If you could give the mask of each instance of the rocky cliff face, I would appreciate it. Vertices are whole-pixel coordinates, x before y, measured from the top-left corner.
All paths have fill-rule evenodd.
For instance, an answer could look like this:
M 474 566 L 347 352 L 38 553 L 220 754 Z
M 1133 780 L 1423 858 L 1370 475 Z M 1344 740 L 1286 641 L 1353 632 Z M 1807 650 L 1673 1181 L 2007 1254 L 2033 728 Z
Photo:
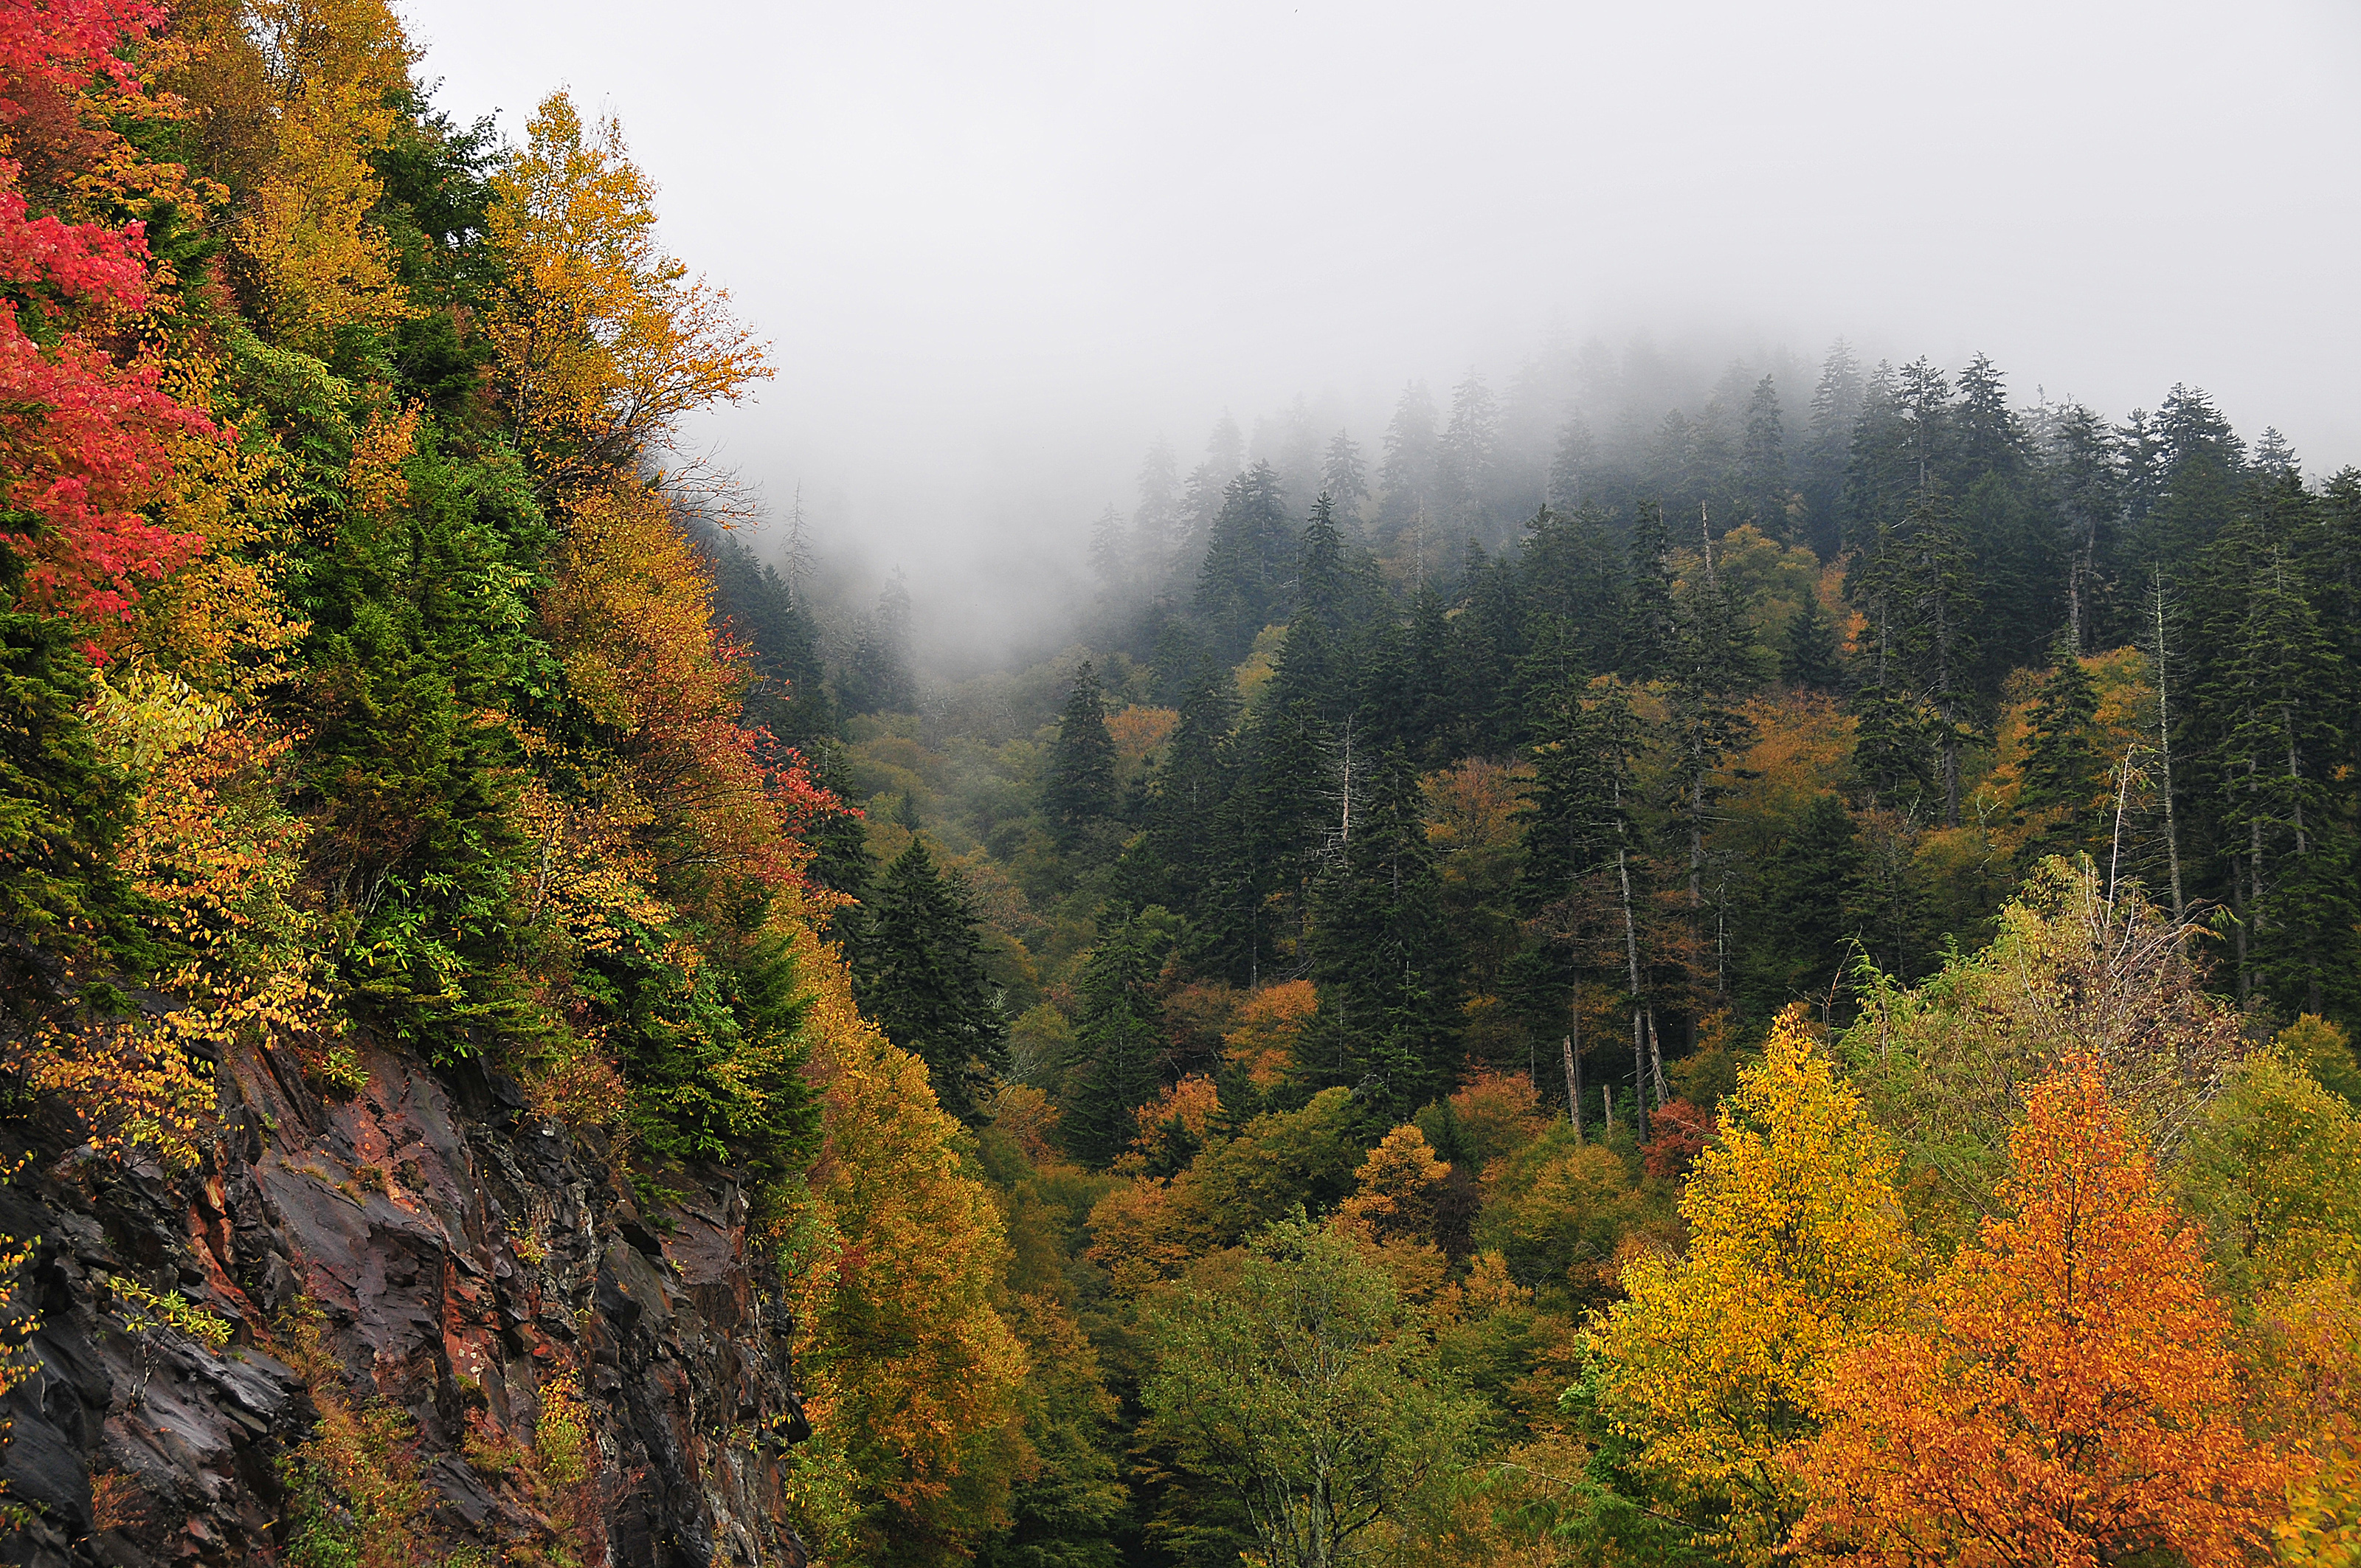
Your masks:
M 39 1243 L 16 1294 L 40 1319 L 27 1353 L 40 1367 L 0 1403 L 11 1423 L 0 1472 L 28 1519 L 0 1548 L 0 1560 L 33 1565 L 288 1563 L 310 1568 L 382 1563 L 802 1564 L 804 1550 L 778 1519 L 783 1450 L 806 1432 L 789 1376 L 787 1319 L 766 1268 L 746 1250 L 746 1198 L 723 1172 L 695 1175 L 658 1210 L 617 1186 L 604 1142 L 538 1119 L 507 1080 L 471 1072 L 451 1079 L 377 1051 L 364 1090 L 347 1101 L 322 1100 L 286 1061 L 248 1054 L 221 1063 L 222 1128 L 206 1168 L 185 1178 L 38 1145 L 0 1199 L 0 1232 Z

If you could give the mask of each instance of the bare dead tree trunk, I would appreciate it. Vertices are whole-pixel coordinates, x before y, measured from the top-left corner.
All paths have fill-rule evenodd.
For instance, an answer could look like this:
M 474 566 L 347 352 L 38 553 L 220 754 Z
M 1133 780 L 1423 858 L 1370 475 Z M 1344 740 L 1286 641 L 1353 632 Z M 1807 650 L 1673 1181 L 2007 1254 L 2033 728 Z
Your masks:
M 1653 1006 L 1647 1010 L 1648 1057 L 1657 1108 L 1662 1109 L 1668 1098 Z
M 1578 1147 L 1585 1142 L 1580 1111 L 1581 1091 L 1578 1048 L 1575 1042 L 1575 1036 L 1578 1035 L 1580 1020 L 1577 1003 L 1573 1021 L 1573 1033 L 1561 1038 L 1562 1056 L 1568 1096 L 1570 1119 Z
M 2170 748 L 2165 604 L 2159 569 L 2154 580 L 2157 682 L 2158 704 L 2158 745 L 2162 790 L 2165 810 L 2167 849 L 2173 911 L 2176 923 L 2185 920 L 2186 913 L 2178 846 Z M 2243 936 L 2241 939 L 2241 971 L 2243 975 Z
M 2127 748 L 2119 773 L 2119 787 L 2114 817 L 2110 864 L 2107 885 L 2107 902 L 2111 910 L 2114 901 L 2120 861 L 2124 823 L 2128 792 L 2128 781 L 2132 759 L 2136 747 L 2136 742 Z

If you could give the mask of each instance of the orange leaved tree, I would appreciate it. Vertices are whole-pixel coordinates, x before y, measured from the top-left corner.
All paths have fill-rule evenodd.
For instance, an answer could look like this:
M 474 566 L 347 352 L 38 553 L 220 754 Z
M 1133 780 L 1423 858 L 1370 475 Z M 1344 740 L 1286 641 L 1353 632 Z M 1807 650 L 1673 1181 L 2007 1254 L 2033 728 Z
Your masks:
M 2159 1190 L 2152 1161 L 2113 1108 L 2094 1060 L 2082 1056 L 2028 1089 L 2026 1116 L 2012 1138 L 2013 1172 L 1999 1188 L 2003 1209 L 1938 1279 L 1930 1321 L 1878 1334 L 1838 1365 L 1824 1391 L 1828 1421 L 1798 1466 L 1811 1500 L 1790 1544 L 1874 1563 L 2036 1564 L 2092 1567 L 2155 1557 L 2201 1568 L 2246 1563 L 2262 1554 L 2285 1483 L 2280 1465 L 2246 1438 L 2225 1312 L 2205 1294 L 2199 1239 Z

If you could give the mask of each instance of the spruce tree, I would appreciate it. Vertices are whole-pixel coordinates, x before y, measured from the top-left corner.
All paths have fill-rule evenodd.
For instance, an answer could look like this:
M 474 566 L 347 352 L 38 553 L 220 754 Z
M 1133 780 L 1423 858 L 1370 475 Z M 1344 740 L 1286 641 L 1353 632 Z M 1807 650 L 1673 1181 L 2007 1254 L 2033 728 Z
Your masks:
M 1674 603 L 1670 538 L 1661 506 L 1650 499 L 1640 503 L 1629 544 L 1629 578 L 1631 585 L 1626 637 L 1617 668 L 1640 680 L 1651 679 L 1671 658 L 1677 633 Z
M 2090 676 L 2063 634 L 2053 650 L 2053 663 L 2029 713 L 2026 759 L 2017 807 L 2019 817 L 2037 824 L 2024 850 L 2026 864 L 2046 854 L 2100 854 L 2109 829 L 2106 808 L 2111 764 L 2096 751 L 2098 693 Z
M 923 840 L 916 838 L 882 874 L 867 916 L 856 969 L 861 1008 L 897 1045 L 924 1059 L 939 1101 L 951 1113 L 972 1123 L 983 1114 L 978 1093 L 1004 1066 L 1005 1031 L 994 988 L 984 971 L 976 921 L 959 877 L 939 871 Z
M 1363 502 L 1368 494 L 1368 473 L 1361 450 L 1347 431 L 1339 431 L 1326 444 L 1321 470 L 1321 490 L 1345 518 L 1347 529 L 1356 527 Z
M 1306 891 L 1320 848 L 1340 830 L 1341 780 L 1332 736 L 1312 703 L 1265 704 L 1240 740 L 1241 766 L 1220 816 L 1215 835 L 1222 855 L 1200 917 L 1205 956 L 1238 984 L 1251 989 L 1299 952 Z
M 1781 652 L 1781 677 L 1792 686 L 1826 691 L 1836 689 L 1843 677 L 1837 628 L 1821 605 L 1817 592 L 1808 592 L 1800 609 L 1790 619 Z
M 1773 377 L 1765 374 L 1754 388 L 1749 405 L 1741 445 L 1740 481 L 1746 519 L 1767 536 L 1784 542 L 1792 537 L 1787 510 L 1790 490 L 1780 408 Z
M 848 715 L 914 711 L 917 705 L 917 683 L 909 666 L 910 648 L 911 601 L 899 571 L 880 596 L 873 612 L 863 618 L 839 688 Z
M 1456 1081 L 1458 1043 L 1453 936 L 1442 908 L 1440 881 L 1426 832 L 1417 773 L 1403 752 L 1392 751 L 1371 771 L 1364 795 L 1354 802 L 1350 833 L 1332 850 L 1312 896 L 1312 916 L 1306 940 L 1312 975 L 1322 991 L 1321 1014 L 1310 1068 L 1323 1080 L 1352 1086 L 1378 1116 L 1399 1121 Z
M 2242 1001 L 2259 992 L 2289 1013 L 2350 1005 L 2356 964 L 2356 832 L 2348 793 L 2336 789 L 2332 760 L 2343 756 L 2350 716 L 2332 696 L 2345 688 L 2345 669 L 2285 544 L 2268 537 L 2259 507 L 2234 520 L 2203 565 L 2208 604 L 2196 692 L 2198 719 L 2236 926 L 2235 950 Z
M 1827 356 L 1813 396 L 1809 422 L 1796 477 L 1806 517 L 1802 539 L 1823 562 L 1833 559 L 1842 546 L 1840 509 L 1847 458 L 1861 412 L 1864 389 L 1859 367 L 1848 344 L 1839 338 Z
M 1287 611 L 1299 544 L 1287 515 L 1277 473 L 1268 463 L 1258 462 L 1228 484 L 1200 568 L 1192 609 L 1212 652 L 1226 663 L 1243 657 L 1262 628 Z
M 1133 1110 L 1156 1096 L 1162 1085 L 1164 1049 L 1158 987 L 1181 924 L 1163 907 L 1151 905 L 1115 921 L 1084 957 L 1076 986 L 1075 1047 L 1062 1077 L 1060 1137 L 1071 1153 L 1094 1165 L 1104 1165 L 1127 1147 L 1137 1130 Z
M 1177 701 L 1177 720 L 1159 763 L 1147 782 L 1144 831 L 1125 853 L 1116 879 L 1121 897 L 1134 907 L 1159 905 L 1183 915 L 1195 914 L 1213 878 L 1224 851 L 1216 829 L 1235 772 L 1233 736 L 1238 707 L 1235 681 L 1230 671 L 1200 653 L 1186 675 Z M 1179 658 L 1184 650 L 1176 642 L 1171 652 Z
M 1741 1014 L 1752 1021 L 1767 1018 L 1795 999 L 1819 1003 L 1843 986 L 1843 969 L 1856 946 L 1861 900 L 1861 858 L 1855 825 L 1839 797 L 1826 794 L 1815 796 L 1754 872 L 1747 899 L 1746 938 L 1741 946 L 1735 991 Z
M 1043 793 L 1043 809 L 1065 842 L 1073 843 L 1088 826 L 1114 816 L 1118 805 L 1115 770 L 1115 748 L 1107 726 L 1103 691 L 1091 661 L 1085 659 L 1077 669 L 1050 751 Z
M 94 693 L 89 663 L 75 646 L 74 627 L 63 619 L 0 609 L 0 981 L 11 993 L 28 998 L 43 970 L 27 962 L 36 948 L 71 953 L 92 945 L 131 958 L 146 948 L 131 918 L 141 902 L 116 867 L 115 852 L 129 817 L 134 783 L 103 753 L 81 711 Z M 0 548 L 0 602 L 14 596 L 15 562 Z
M 2066 527 L 2065 582 L 2070 644 L 2077 654 L 2107 645 L 2125 629 L 2111 574 L 2114 564 L 2115 538 L 2122 512 L 2123 467 L 2114 433 L 2089 407 L 2076 403 L 2060 412 L 2048 446 L 2047 472 Z

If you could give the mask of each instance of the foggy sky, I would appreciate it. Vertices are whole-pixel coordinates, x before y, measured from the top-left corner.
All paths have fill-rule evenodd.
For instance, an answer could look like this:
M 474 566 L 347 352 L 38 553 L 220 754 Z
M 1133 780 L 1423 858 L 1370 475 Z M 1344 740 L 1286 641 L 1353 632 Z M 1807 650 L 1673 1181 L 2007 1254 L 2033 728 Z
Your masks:
M 1189 466 L 1225 408 L 1245 425 L 1304 394 L 1343 412 L 1370 453 L 1402 382 L 1422 376 L 1440 399 L 1472 367 L 1499 389 L 1546 334 L 1604 334 L 1765 365 L 1782 346 L 1810 362 L 1841 332 L 1870 357 L 1993 356 L 2019 400 L 2075 395 L 2116 418 L 2183 381 L 2209 389 L 2244 435 L 2277 425 L 2316 475 L 2361 457 L 2361 7 L 2345 2 L 1852 4 L 757 5 L 716 0 L 399 0 L 455 118 L 498 110 L 511 137 L 553 86 L 620 116 L 637 159 L 659 185 L 664 242 L 731 293 L 779 367 L 754 402 L 699 426 L 781 510 L 800 482 L 827 543 L 851 543 L 873 570 L 902 565 L 939 635 L 1040 613 L 1039 594 L 1108 500 L 1128 509 L 1140 453 L 1161 433 Z M 1781 387 L 1795 432 L 1809 385 Z

